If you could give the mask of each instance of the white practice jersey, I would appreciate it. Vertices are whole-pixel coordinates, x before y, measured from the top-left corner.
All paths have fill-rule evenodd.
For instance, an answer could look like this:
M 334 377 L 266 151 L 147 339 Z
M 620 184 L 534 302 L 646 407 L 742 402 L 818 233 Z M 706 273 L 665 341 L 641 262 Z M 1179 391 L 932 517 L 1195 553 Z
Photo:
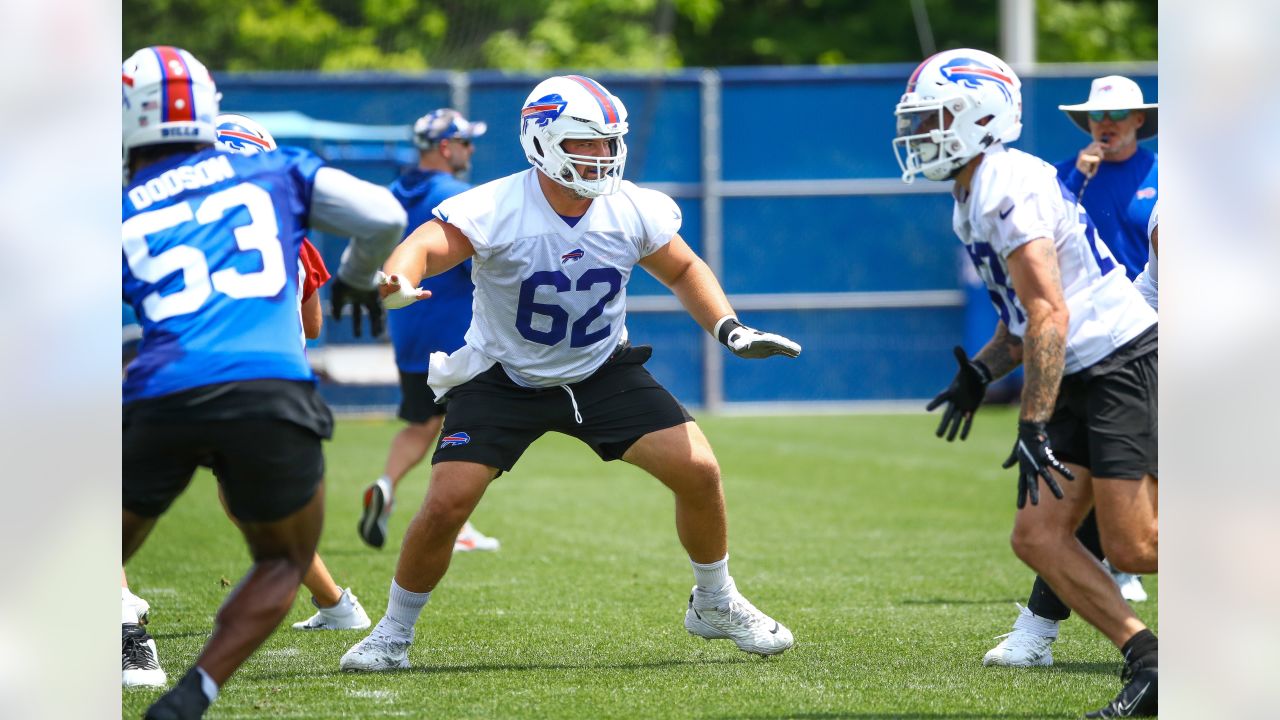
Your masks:
M 1027 315 L 1013 288 L 1006 261 L 1010 254 L 1026 243 L 1041 238 L 1051 238 L 1055 244 L 1069 317 L 1064 373 L 1071 374 L 1094 365 L 1156 323 L 1156 316 L 1127 278 L 1124 271 L 1098 236 L 1091 219 L 1058 180 L 1054 166 L 1019 150 L 997 147 L 987 153 L 973 176 L 968 199 L 954 205 L 953 226 L 988 289 L 994 307 L 1012 334 L 1021 338 L 1026 331 Z
M 1158 310 L 1158 261 L 1157 252 L 1154 245 L 1149 245 L 1149 261 L 1141 274 L 1134 280 L 1134 284 L 1147 302 L 1153 309 Z M 1155 229 L 1158 225 L 1158 201 L 1152 211 L 1148 226 L 1148 234 L 1149 242 Z
M 681 212 L 667 195 L 624 181 L 618 192 L 593 199 L 586 214 L 572 228 L 552 209 L 539 185 L 536 171 L 531 169 L 470 189 L 443 202 L 433 211 L 436 217 L 457 227 L 474 245 L 472 277 L 475 286 L 472 322 L 465 336 L 466 346 L 447 358 L 434 353 L 429 374 L 438 396 L 450 387 L 461 383 L 498 361 L 516 383 L 529 387 L 548 387 L 581 381 L 598 369 L 626 337 L 626 286 L 637 263 L 669 242 L 681 226 Z

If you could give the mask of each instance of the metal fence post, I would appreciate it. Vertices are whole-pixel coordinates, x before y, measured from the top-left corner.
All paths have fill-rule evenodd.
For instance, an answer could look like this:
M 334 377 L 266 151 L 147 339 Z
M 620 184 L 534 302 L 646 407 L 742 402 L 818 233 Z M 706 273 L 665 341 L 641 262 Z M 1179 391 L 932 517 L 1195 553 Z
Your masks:
M 702 256 L 717 277 L 722 277 L 724 265 L 721 174 L 721 82 L 719 72 L 707 68 L 701 75 L 701 112 L 703 239 Z M 712 413 L 720 411 L 724 404 L 723 381 L 723 350 L 716 339 L 708 334 L 703 337 L 702 351 L 703 397 L 705 410 Z

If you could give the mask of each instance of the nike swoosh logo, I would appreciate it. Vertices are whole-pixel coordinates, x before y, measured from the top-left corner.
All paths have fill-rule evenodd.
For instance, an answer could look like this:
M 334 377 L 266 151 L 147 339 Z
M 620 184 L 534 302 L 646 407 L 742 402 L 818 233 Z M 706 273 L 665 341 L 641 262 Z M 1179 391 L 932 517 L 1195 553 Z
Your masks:
M 1003 212 L 999 213 L 1000 219 L 1004 219 L 1011 213 L 1015 206 L 1010 206 L 1009 209 Z
M 1126 703 L 1116 702 L 1116 709 L 1121 717 L 1131 716 L 1133 712 L 1150 687 L 1150 683 L 1147 683 L 1138 694 L 1133 697 Z
M 775 620 L 775 624 L 774 626 L 770 631 L 771 634 L 777 634 L 778 631 L 780 627 L 779 622 L 778 624 Z
M 700 613 L 695 609 L 694 610 L 695 616 L 700 620 L 702 620 Z

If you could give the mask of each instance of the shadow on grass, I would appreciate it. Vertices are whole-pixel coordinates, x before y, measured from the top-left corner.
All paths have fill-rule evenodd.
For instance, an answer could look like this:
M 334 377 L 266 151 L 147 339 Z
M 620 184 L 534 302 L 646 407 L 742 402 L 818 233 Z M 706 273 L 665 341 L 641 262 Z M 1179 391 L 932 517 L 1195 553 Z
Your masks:
M 833 711 L 795 714 L 771 714 L 722 716 L 714 720 L 800 720 L 827 720 L 850 719 L 858 720 L 873 718 L 879 720 L 961 720 L 1006 719 L 1010 720 L 1041 719 L 1055 716 L 1042 713 L 976 713 L 963 711 L 953 712 L 890 714 L 882 712 L 854 712 L 848 713 Z M 1079 714 L 1072 713 L 1061 716 L 1075 718 Z
M 158 642 L 166 640 L 170 640 L 195 637 L 208 638 L 212 633 L 212 628 L 201 630 L 193 630 L 181 632 L 154 632 L 148 631 L 151 636 Z
M 731 658 L 691 659 L 627 663 L 542 663 L 536 662 L 499 664 L 451 665 L 437 665 L 415 666 L 405 669 L 381 671 L 374 673 L 352 673 L 339 670 L 301 673 L 295 672 L 274 672 L 253 673 L 252 677 L 257 680 L 306 677 L 346 676 L 351 677 L 374 674 L 384 676 L 485 673 L 490 672 L 639 670 L 659 670 L 684 667 L 744 664 L 754 662 L 768 662 L 768 660 L 743 657 Z
M 1112 662 L 1057 661 L 1047 670 L 1073 674 L 1105 675 L 1118 677 L 1122 663 L 1118 660 Z
M 899 604 L 906 605 L 1004 605 L 1014 602 L 1019 602 L 1021 598 L 1017 599 L 1013 598 L 987 599 L 959 598 L 908 598 L 897 601 Z

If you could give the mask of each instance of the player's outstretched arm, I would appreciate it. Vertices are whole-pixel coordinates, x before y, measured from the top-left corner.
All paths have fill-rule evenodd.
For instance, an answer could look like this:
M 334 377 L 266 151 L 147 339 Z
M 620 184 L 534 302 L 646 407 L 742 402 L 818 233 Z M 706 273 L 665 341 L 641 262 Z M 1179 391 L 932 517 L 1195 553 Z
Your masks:
M 346 306 L 351 305 L 354 335 L 361 336 L 361 312 L 369 313 L 371 333 L 376 337 L 382 334 L 382 308 L 378 300 L 378 268 L 402 236 L 407 219 L 405 211 L 388 189 L 359 179 L 343 171 L 324 166 L 317 171 L 313 185 L 310 218 L 311 226 L 323 231 L 352 238 L 342 257 L 331 291 L 332 315 L 339 320 Z
M 433 219 L 415 229 L 392 253 L 385 263 L 380 279 L 380 292 L 385 306 L 390 309 L 398 309 L 431 296 L 429 291 L 420 290 L 418 286 L 422 279 L 444 272 L 474 255 L 474 247 L 468 238 L 455 226 L 437 219 Z
M 703 260 L 694 253 L 680 235 L 676 233 L 666 245 L 641 260 L 640 264 L 673 292 L 696 322 L 738 356 L 752 359 L 768 357 L 780 354 L 795 358 L 801 351 L 800 345 L 782 336 L 758 331 L 739 322 L 717 278 Z

